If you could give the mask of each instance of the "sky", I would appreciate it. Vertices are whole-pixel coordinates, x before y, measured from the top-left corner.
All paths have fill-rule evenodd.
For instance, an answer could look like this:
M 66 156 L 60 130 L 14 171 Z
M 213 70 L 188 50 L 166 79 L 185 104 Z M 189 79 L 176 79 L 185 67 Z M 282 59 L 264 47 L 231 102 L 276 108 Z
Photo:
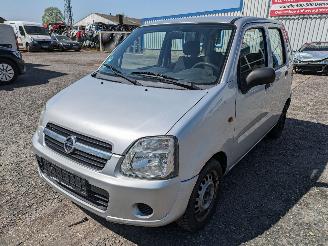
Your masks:
M 238 7 L 241 0 L 72 0 L 73 14 L 74 22 L 78 21 L 88 15 L 88 14 L 97 12 L 107 14 L 117 14 L 122 13 L 130 17 L 141 18 L 178 14 L 189 13 Z M 41 22 L 41 18 L 43 14 L 44 9 L 48 7 L 57 7 L 63 11 L 64 9 L 64 0 L 0 0 L 0 16 L 8 20 L 19 20 Z

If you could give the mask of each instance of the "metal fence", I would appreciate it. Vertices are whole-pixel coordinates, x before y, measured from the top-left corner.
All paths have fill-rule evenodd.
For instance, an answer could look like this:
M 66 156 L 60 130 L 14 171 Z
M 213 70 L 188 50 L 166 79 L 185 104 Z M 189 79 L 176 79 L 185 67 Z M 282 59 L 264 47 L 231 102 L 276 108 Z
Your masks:
M 288 31 L 291 42 L 291 45 L 294 50 L 299 49 L 303 44 L 307 42 L 322 41 L 328 41 L 328 15 L 310 15 L 306 16 L 282 17 L 275 18 L 283 23 Z M 240 7 L 235 9 L 214 11 L 203 13 L 178 15 L 172 16 L 159 17 L 143 19 L 145 24 L 158 22 L 159 21 L 171 19 L 176 19 L 201 16 L 249 16 L 262 17 L 267 18 L 269 15 L 269 11 L 271 3 L 271 0 L 242 0 L 240 3 Z M 152 39 L 147 41 L 147 45 L 154 47 L 158 47 L 160 39 L 154 36 Z

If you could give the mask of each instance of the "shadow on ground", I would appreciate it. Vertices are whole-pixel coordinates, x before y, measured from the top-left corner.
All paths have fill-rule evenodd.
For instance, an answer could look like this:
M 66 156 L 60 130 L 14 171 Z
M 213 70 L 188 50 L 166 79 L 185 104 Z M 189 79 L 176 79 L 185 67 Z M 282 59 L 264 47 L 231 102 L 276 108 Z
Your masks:
M 288 119 L 283 137 L 274 141 L 265 139 L 255 148 L 225 177 L 222 185 L 221 196 L 215 215 L 208 226 L 203 231 L 193 234 L 183 232 L 174 224 L 160 228 L 146 228 L 120 225 L 107 222 L 95 216 L 90 215 L 101 224 L 130 241 L 140 245 L 165 245 L 199 245 L 205 242 L 209 245 L 238 245 L 248 241 L 262 234 L 276 223 L 314 186 L 328 188 L 328 184 L 317 182 L 328 161 L 328 126 L 321 124 L 293 119 Z
M 49 65 L 39 64 L 35 64 L 27 63 L 26 66 L 26 73 L 18 77 L 17 81 L 9 85 L 2 86 L 1 85 L 0 90 L 9 90 L 7 91 L 13 90 L 16 88 L 34 86 L 49 83 L 49 80 L 52 79 L 67 75 L 64 73 L 48 70 L 45 68 Z

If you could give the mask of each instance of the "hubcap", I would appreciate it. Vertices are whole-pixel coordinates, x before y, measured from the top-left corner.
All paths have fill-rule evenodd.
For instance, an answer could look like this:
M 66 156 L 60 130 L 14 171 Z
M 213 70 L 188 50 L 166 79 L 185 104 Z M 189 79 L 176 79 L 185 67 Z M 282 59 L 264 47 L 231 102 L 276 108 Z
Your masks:
M 0 81 L 3 82 L 7 82 L 12 80 L 14 76 L 14 70 L 11 65 L 10 65 L 6 63 L 0 63 Z
M 211 209 L 211 205 L 212 205 L 215 199 L 218 186 L 218 178 L 215 172 L 211 172 L 204 177 L 200 184 L 198 189 L 195 207 L 195 214 L 197 219 L 201 221 L 202 220 L 206 218 Z

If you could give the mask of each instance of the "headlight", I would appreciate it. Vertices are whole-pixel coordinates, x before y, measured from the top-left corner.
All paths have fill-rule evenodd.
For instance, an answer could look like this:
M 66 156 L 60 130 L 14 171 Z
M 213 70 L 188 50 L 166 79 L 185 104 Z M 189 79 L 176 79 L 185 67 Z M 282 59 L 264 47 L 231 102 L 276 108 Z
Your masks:
M 120 170 L 123 175 L 144 179 L 167 179 L 175 177 L 178 173 L 177 152 L 177 139 L 172 136 L 159 136 L 157 137 L 151 137 L 143 138 L 139 140 L 130 148 L 121 164 Z
M 322 64 L 328 64 L 328 59 L 326 59 L 319 62 Z

